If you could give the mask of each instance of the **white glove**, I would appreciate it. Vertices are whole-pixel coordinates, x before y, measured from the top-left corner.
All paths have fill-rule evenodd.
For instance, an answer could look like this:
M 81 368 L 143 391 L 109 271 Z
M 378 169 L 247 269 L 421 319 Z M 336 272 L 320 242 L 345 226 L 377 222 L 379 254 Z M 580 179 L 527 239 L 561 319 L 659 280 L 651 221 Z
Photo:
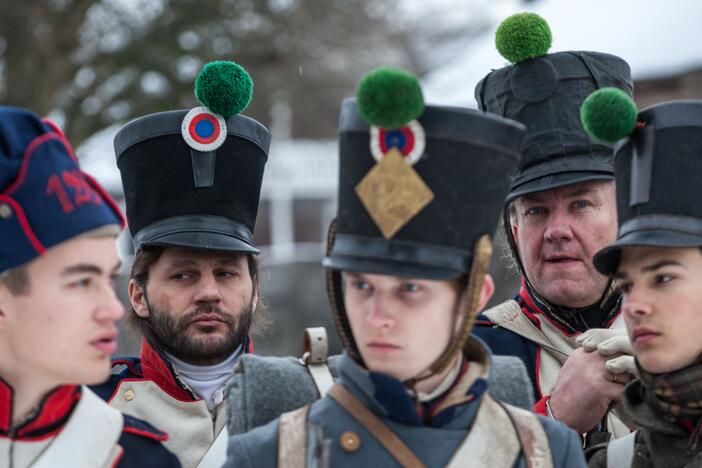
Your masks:
M 606 356 L 617 354 L 626 354 L 632 356 L 634 355 L 634 351 L 627 333 L 622 335 L 615 335 L 603 341 L 597 346 L 597 350 L 601 355 Z
M 621 355 L 604 362 L 606 369 L 616 375 L 625 373 L 634 376 L 638 376 L 634 356 L 634 351 L 626 330 L 620 329 L 590 329 L 585 332 L 576 338 L 576 343 L 582 346 L 585 351 L 590 352 L 596 351 L 603 356 L 611 356 L 617 354 Z
M 617 353 L 621 353 L 633 355 L 633 351 L 626 330 L 622 329 L 614 329 L 594 328 L 586 331 L 576 338 L 576 343 L 584 348 L 585 351 L 590 352 L 597 350 L 601 354 L 607 356 Z
M 634 356 L 628 355 L 624 355 L 609 360 L 605 362 L 606 369 L 616 375 L 625 373 L 633 376 L 638 377 L 637 369 L 635 364 L 635 360 Z

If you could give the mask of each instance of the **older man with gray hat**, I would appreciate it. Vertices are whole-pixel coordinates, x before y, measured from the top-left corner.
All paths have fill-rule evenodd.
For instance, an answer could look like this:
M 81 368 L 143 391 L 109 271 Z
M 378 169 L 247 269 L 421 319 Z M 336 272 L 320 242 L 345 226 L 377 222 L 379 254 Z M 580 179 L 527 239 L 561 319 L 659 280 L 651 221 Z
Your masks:
M 497 30 L 496 47 L 512 64 L 488 74 L 475 88 L 480 109 L 524 123 L 528 129 L 518 175 L 510 188 L 504 213 L 505 234 L 521 277 L 521 288 L 515 297 L 487 311 L 478 318 L 475 331 L 497 354 L 515 355 L 523 360 L 533 380 L 537 412 L 559 419 L 586 436 L 586 444 L 628 433 L 628 429 L 609 408 L 618 401 L 629 374 L 613 374 L 605 366 L 608 357 L 586 351 L 580 347 L 581 335 L 591 329 L 611 329 L 603 335 L 621 333 L 620 299 L 609 278 L 599 273 L 592 264 L 593 254 L 616 238 L 617 225 L 612 147 L 592 140 L 582 128 L 579 116 L 580 106 L 589 93 L 605 86 L 617 87 L 630 95 L 633 88 L 628 64 L 619 57 L 596 52 L 572 51 L 547 54 L 551 44 L 550 29 L 543 19 L 533 13 L 523 13 L 507 18 Z

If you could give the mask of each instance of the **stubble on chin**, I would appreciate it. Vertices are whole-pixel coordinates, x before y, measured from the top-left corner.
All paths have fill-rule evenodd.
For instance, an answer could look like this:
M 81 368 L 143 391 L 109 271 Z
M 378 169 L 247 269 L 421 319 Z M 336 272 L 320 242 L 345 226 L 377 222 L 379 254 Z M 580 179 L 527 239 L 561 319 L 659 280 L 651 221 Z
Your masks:
M 253 304 L 249 302 L 236 317 L 213 306 L 207 306 L 201 307 L 187 314 L 176 321 L 169 313 L 156 307 L 152 307 L 148 319 L 148 326 L 151 337 L 163 350 L 181 360 L 195 364 L 206 365 L 220 362 L 232 354 L 247 338 L 253 317 Z M 204 327 L 197 331 L 193 332 L 192 321 L 203 313 L 215 313 L 225 326 L 226 332 L 222 334 L 219 327 Z

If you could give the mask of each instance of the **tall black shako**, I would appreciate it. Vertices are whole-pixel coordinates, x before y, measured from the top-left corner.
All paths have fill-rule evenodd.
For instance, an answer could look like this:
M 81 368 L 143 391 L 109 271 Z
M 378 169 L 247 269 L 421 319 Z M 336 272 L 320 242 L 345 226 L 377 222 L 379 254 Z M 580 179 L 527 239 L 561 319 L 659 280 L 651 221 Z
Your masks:
M 114 145 L 123 185 L 128 219 L 136 251 L 148 245 L 175 246 L 198 249 L 259 253 L 252 242 L 264 168 L 270 143 L 270 135 L 267 129 L 257 121 L 241 114 L 250 102 L 253 94 L 253 79 L 239 64 L 229 61 L 215 61 L 206 64 L 195 80 L 194 94 L 203 106 L 146 115 L 126 124 L 116 135 Z
M 637 112 L 635 104 L 629 97 L 611 89 L 602 89 L 585 99 L 581 111 L 583 125 L 592 136 L 603 141 L 618 142 L 615 157 L 618 220 L 619 228 L 617 240 L 594 255 L 594 265 L 601 273 L 610 275 L 617 270 L 623 248 L 631 246 L 684 247 L 697 247 L 702 245 L 702 206 L 699 202 L 702 192 L 699 177 L 702 161 L 699 154 L 702 147 L 702 100 L 683 100 L 663 102 Z
M 477 110 L 425 104 L 419 80 L 407 71 L 383 67 L 369 72 L 358 85 L 356 99 L 345 99 L 341 106 L 339 130 L 339 155 L 340 159 L 338 211 L 323 264 L 327 268 L 328 292 L 339 335 L 346 350 L 353 359 L 363 364 L 347 318 L 341 284 L 341 271 L 347 271 L 436 280 L 467 278 L 467 285 L 460 294 L 455 332 L 447 348 L 429 367 L 404 383 L 411 388 L 420 380 L 440 372 L 451 363 L 468 338 L 477 312 L 477 304 L 491 254 L 491 237 L 498 223 L 499 214 L 519 160 L 525 128 L 519 123 Z

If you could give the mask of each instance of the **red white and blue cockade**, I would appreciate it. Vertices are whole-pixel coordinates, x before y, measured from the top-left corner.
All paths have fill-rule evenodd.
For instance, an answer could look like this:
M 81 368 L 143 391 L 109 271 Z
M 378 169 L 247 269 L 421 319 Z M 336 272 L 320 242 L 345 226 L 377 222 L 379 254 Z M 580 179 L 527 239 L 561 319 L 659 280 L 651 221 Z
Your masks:
M 413 166 L 420 159 L 424 152 L 426 140 L 425 133 L 420 123 L 416 120 L 412 120 L 406 125 L 402 127 L 394 129 L 385 129 L 375 126 L 370 126 L 370 147 L 371 153 L 376 161 L 380 161 L 390 149 L 395 148 L 402 154 L 406 163 Z
M 214 151 L 222 145 L 226 139 L 227 131 L 226 122 L 222 116 L 211 112 L 205 107 L 200 107 L 192 108 L 183 119 L 181 129 L 183 138 L 189 146 L 196 150 L 203 152 L 209 152 Z

